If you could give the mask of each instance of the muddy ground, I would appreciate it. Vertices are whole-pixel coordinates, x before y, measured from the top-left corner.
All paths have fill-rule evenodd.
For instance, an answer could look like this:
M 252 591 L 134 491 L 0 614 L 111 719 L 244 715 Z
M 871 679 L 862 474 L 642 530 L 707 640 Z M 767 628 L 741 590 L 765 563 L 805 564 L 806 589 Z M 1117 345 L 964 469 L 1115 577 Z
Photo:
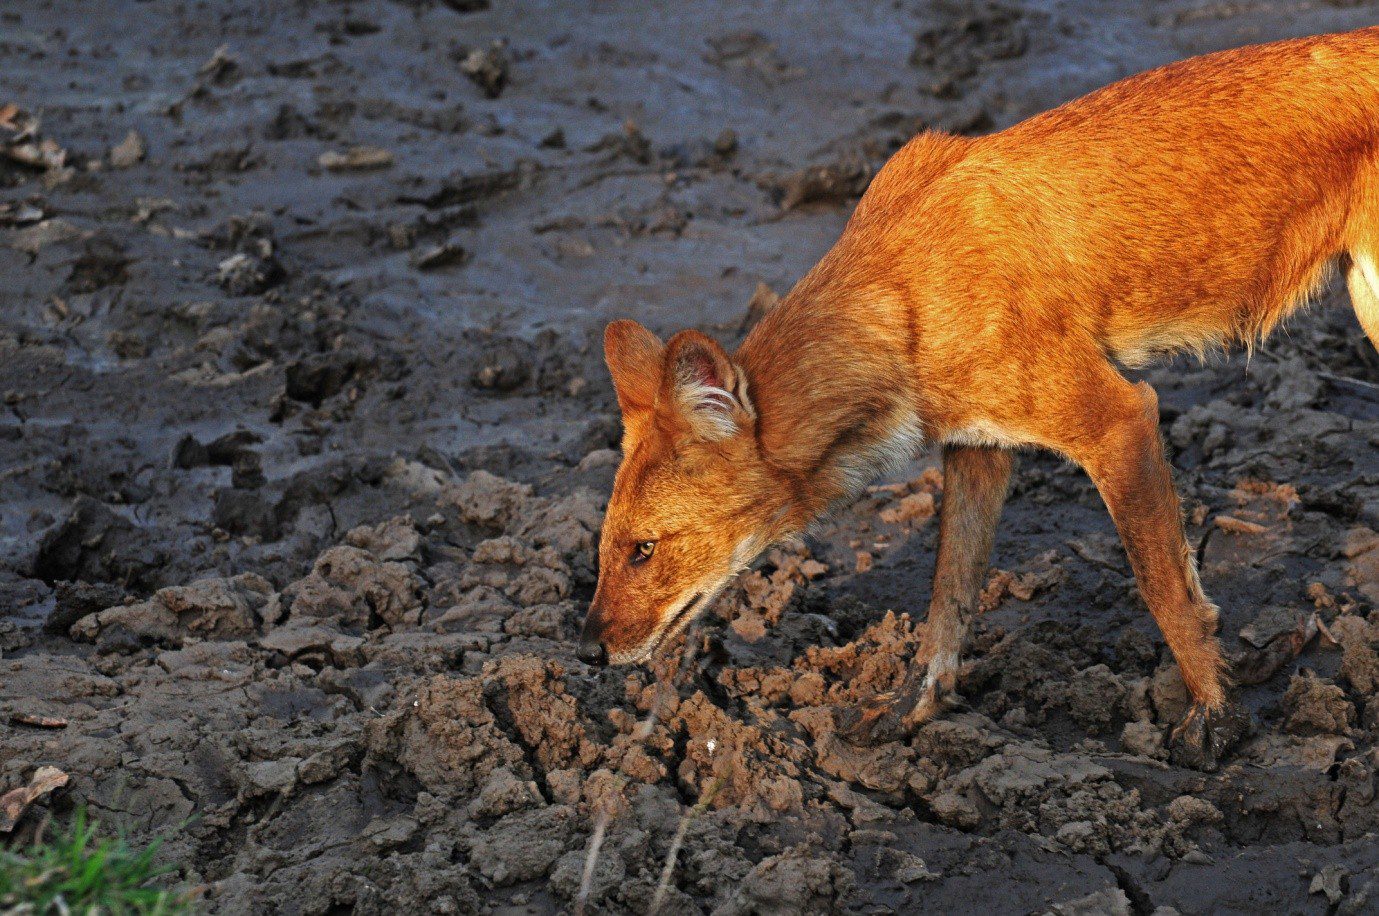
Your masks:
M 750 309 L 790 286 L 831 243 L 874 167 L 920 127 L 987 132 L 1137 69 L 1229 45 L 1374 23 L 1379 6 L 1362 2 L 821 3 L 171 2 L 6 2 L 0 15 L 0 319 L 0 791 L 24 784 L 40 764 L 61 767 L 72 782 L 20 822 L 19 837 L 83 804 L 140 840 L 158 835 L 209 912 L 551 912 L 573 908 L 596 822 L 607 827 L 588 888 L 588 911 L 646 912 L 678 826 L 694 802 L 664 912 L 1344 913 L 1377 911 L 1379 726 L 1379 362 L 1336 288 L 1255 354 L 1152 369 L 1191 529 L 1259 733 L 1215 775 L 1170 766 L 1162 739 L 1185 705 L 1180 680 L 1138 598 L 1106 514 L 1084 475 L 1045 455 L 1022 457 L 955 711 L 900 742 L 855 749 L 833 733 L 836 709 L 894 684 L 922 635 L 942 481 L 930 457 L 841 512 L 799 548 L 775 552 L 731 589 L 683 645 L 651 667 L 593 671 L 574 659 L 572 641 L 595 579 L 594 546 L 614 469 L 619 422 L 596 342 L 606 320 L 633 315 L 662 333 L 691 325 L 735 342 Z

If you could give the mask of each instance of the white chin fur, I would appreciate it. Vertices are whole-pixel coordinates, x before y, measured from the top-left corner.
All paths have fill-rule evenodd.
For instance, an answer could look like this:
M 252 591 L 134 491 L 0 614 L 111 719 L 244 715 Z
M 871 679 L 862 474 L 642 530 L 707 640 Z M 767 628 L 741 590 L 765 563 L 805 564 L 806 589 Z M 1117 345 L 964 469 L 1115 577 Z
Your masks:
M 613 654 L 609 656 L 609 664 L 614 665 L 621 665 L 639 663 L 648 660 L 652 654 L 652 640 L 648 641 L 632 651 Z

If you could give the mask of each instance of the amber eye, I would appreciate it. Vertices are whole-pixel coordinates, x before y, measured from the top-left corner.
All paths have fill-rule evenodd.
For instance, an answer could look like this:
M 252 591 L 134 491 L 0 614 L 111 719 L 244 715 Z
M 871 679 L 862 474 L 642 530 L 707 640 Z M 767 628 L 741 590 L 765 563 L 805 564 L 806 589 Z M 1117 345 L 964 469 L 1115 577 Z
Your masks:
M 656 541 L 644 541 L 636 544 L 634 552 L 631 558 L 631 563 L 635 565 L 645 562 L 653 555 L 656 545 Z

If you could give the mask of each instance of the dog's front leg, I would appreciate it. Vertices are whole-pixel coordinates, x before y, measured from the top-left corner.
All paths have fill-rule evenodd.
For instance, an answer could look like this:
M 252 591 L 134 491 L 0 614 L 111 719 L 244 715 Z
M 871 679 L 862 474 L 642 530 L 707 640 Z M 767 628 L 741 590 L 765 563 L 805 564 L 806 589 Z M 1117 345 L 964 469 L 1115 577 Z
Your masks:
M 950 446 L 943 451 L 944 487 L 940 510 L 939 544 L 926 640 L 903 685 L 843 714 L 839 729 L 847 739 L 861 744 L 897 739 L 939 711 L 955 687 L 959 660 L 986 576 L 997 523 L 1005 501 L 1013 464 L 1013 454 L 1008 450 L 988 447 Z

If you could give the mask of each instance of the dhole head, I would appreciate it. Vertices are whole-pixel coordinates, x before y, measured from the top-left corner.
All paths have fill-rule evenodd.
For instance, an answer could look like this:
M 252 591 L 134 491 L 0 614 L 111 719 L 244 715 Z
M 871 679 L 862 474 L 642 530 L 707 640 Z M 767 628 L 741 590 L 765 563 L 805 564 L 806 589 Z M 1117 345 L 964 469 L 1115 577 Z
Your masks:
M 599 551 L 599 582 L 583 628 L 577 657 L 591 664 L 643 661 L 701 612 L 730 578 L 770 544 L 788 533 L 788 504 L 757 446 L 757 417 L 745 373 L 712 338 L 693 330 L 679 332 L 665 344 L 635 321 L 625 320 L 610 324 L 605 333 L 605 353 L 623 419 L 622 460 L 605 517 Z

